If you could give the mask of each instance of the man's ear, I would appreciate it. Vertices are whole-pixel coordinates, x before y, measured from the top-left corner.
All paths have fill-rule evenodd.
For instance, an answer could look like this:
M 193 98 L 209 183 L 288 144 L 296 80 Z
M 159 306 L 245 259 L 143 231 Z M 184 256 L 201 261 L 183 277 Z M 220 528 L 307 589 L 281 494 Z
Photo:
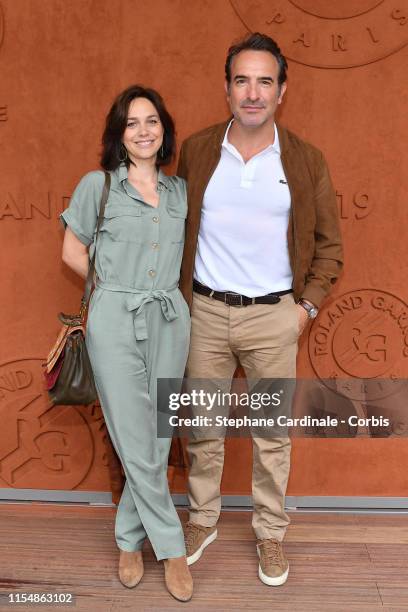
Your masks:
M 226 80 L 224 82 L 224 86 L 227 98 L 229 98 L 230 92 L 230 88 L 231 84 Z
M 287 85 L 285 81 L 280 87 L 279 95 L 278 100 L 278 104 L 281 104 L 282 100 L 287 88 Z

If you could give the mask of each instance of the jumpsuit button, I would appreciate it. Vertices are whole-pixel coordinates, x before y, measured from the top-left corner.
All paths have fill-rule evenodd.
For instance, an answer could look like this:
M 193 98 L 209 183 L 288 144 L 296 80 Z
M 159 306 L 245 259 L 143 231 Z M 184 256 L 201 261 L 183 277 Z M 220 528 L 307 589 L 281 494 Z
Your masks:
M 155 242 L 154 241 L 151 245 L 153 249 L 157 249 L 159 246 L 159 244 Z
M 159 220 L 160 219 L 156 216 L 155 216 L 152 218 L 153 222 L 157 223 Z
M 148 272 L 151 277 L 154 277 L 156 274 L 155 270 L 149 270 L 149 272 Z

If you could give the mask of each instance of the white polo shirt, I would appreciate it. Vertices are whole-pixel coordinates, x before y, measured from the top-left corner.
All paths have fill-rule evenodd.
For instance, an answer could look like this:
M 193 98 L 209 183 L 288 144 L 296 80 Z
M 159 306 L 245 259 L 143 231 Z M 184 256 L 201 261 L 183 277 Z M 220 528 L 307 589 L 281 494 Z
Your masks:
M 287 233 L 291 199 L 281 161 L 279 140 L 276 124 L 274 143 L 250 159 L 245 163 L 240 153 L 227 139 L 232 120 L 227 128 L 221 149 L 221 158 L 205 190 L 195 263 L 194 278 L 212 289 L 220 291 L 232 291 L 252 298 L 276 291 L 291 289 L 292 273 L 289 260 Z

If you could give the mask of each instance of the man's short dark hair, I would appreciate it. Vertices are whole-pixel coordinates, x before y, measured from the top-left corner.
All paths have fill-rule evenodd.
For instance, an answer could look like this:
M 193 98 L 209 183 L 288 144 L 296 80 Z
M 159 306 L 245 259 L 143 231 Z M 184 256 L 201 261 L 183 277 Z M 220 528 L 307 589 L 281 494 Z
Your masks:
M 175 151 L 175 128 L 173 120 L 166 108 L 163 99 L 157 91 L 151 88 L 147 88 L 141 85 L 132 85 L 120 93 L 116 98 L 106 118 L 106 124 L 102 139 L 101 167 L 108 171 L 113 171 L 120 165 L 123 155 L 122 137 L 127 125 L 128 112 L 131 102 L 137 98 L 145 98 L 151 102 L 155 108 L 158 114 L 164 130 L 163 139 L 163 145 L 157 155 L 156 164 L 158 166 L 169 164 L 173 159 Z M 129 158 L 125 162 L 129 168 Z
M 230 84 L 231 80 L 231 64 L 234 57 L 244 50 L 253 50 L 270 52 L 277 60 L 279 67 L 278 83 L 280 87 L 286 80 L 287 76 L 286 72 L 288 67 L 287 62 L 276 42 L 269 36 L 257 32 L 249 35 L 229 48 L 226 60 L 225 68 L 225 72 L 227 83 Z

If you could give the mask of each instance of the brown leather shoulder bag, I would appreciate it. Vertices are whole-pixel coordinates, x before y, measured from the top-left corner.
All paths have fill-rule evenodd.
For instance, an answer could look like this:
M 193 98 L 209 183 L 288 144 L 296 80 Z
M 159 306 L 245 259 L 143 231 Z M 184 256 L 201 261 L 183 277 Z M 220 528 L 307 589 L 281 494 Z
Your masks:
M 96 247 L 98 236 L 110 190 L 110 174 L 105 171 L 105 180 L 100 205 L 96 229 L 94 253 L 90 262 L 79 314 L 71 315 L 60 313 L 58 316 L 63 325 L 55 343 L 50 352 L 44 365 L 45 369 L 44 374 L 49 397 L 52 405 L 88 405 L 98 398 L 91 366 L 85 342 L 85 321 L 93 285 L 95 267 Z

